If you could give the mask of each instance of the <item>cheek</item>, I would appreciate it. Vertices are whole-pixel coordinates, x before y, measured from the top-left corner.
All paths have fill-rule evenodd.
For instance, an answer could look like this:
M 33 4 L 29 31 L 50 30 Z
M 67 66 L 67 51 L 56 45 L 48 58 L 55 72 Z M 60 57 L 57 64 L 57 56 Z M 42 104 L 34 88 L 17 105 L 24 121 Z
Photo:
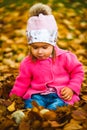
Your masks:
M 32 55 L 35 55 L 36 53 L 37 52 L 33 49 L 30 50 L 32 51 L 30 51 Z
M 52 47 L 49 51 L 50 55 L 51 54 L 53 53 L 53 49 Z
M 46 52 L 46 53 L 49 57 L 51 55 L 53 51 L 52 50 L 52 49 Z

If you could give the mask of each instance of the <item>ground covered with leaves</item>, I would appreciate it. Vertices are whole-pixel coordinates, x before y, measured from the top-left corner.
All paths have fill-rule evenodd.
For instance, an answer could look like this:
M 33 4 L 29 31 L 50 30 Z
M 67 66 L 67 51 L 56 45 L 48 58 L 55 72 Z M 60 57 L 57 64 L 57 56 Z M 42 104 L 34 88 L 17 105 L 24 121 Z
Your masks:
M 85 74 L 80 95 L 80 101 L 73 106 L 62 107 L 58 107 L 56 111 L 50 111 L 39 106 L 34 102 L 32 102 L 33 106 L 34 106 L 31 110 L 29 109 L 23 109 L 24 105 L 23 101 L 21 98 L 14 95 L 11 97 L 8 96 L 10 91 L 13 86 L 15 79 L 18 74 L 18 68 L 21 61 L 28 53 L 28 49 L 26 35 L 26 27 L 28 16 L 28 10 L 32 3 L 31 3 L 27 0 L 24 2 L 21 0 L 21 3 L 8 2 L 1 0 L 0 2 L 2 6 L 0 8 L 0 42 L 0 129 L 3 130 L 25 130 L 23 129 L 30 130 L 87 130 L 87 12 L 86 5 L 87 7 L 87 2 L 86 0 L 82 1 L 78 1 L 66 0 L 66 3 L 64 0 L 60 1 L 54 0 L 48 0 L 46 3 L 52 7 L 54 16 L 56 18 L 59 29 L 59 35 L 58 46 L 64 49 L 67 49 L 71 51 L 76 54 L 78 58 L 83 64 Z M 4 3 L 5 2 L 5 6 Z

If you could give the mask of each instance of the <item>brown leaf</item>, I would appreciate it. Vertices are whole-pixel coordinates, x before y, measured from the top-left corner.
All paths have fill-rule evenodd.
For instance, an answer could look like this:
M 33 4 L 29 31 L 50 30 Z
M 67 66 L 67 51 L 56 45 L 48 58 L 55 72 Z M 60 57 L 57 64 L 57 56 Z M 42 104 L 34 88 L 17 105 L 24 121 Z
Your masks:
M 42 126 L 42 128 L 47 128 L 51 127 L 51 125 L 49 121 L 43 121 Z
M 78 130 L 82 129 L 82 126 L 79 124 L 80 123 L 72 119 L 73 120 L 69 121 L 71 122 L 65 125 L 63 130 Z
M 57 119 L 57 114 L 53 111 L 50 111 L 46 112 L 44 115 L 43 113 L 43 117 L 47 120 L 48 120 L 52 121 Z
M 29 130 L 30 128 L 30 126 L 27 120 L 27 123 L 26 121 L 22 121 L 19 125 L 19 130 Z
M 50 123 L 51 127 L 56 128 L 60 128 L 64 126 L 66 123 L 67 125 L 67 121 L 63 123 L 59 123 L 56 121 L 47 121 Z
M 81 121 L 86 119 L 87 117 L 87 113 L 83 110 L 78 110 L 80 109 L 73 111 L 72 114 L 73 119 L 78 120 L 76 121 Z
M 2 122 L 0 121 L 0 128 L 1 130 L 10 129 L 10 127 L 14 126 L 15 123 L 14 122 L 14 121 L 7 118 L 4 118 L 2 119 Z M 1 120 L 1 119 L 0 119 Z
M 87 102 L 87 95 L 82 95 L 82 97 L 81 98 Z

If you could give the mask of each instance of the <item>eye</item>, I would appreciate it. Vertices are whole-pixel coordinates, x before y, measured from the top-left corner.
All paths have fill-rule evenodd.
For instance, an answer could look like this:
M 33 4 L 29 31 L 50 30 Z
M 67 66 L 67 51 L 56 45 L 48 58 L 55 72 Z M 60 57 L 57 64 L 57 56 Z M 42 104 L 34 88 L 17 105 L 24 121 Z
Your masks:
M 41 48 L 46 49 L 48 48 L 48 46 L 44 46 Z
M 38 49 L 38 47 L 36 46 L 32 46 L 33 49 Z

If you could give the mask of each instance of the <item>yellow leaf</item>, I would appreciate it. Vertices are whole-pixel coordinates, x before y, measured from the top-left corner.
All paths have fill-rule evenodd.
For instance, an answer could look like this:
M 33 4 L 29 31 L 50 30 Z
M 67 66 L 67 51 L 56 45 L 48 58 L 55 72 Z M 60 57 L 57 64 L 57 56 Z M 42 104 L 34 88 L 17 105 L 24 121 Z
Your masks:
M 49 111 L 48 109 L 42 109 L 40 112 L 42 115 L 46 113 L 46 112 L 50 112 Z
M 87 95 L 82 95 L 82 99 L 86 101 L 87 101 Z
M 79 122 L 72 119 L 70 122 L 71 123 L 66 124 L 64 128 L 64 130 L 78 130 L 82 129 L 82 127 L 79 123 Z
M 9 108 L 7 108 L 10 112 L 15 111 L 15 101 L 9 106 L 7 107 Z

